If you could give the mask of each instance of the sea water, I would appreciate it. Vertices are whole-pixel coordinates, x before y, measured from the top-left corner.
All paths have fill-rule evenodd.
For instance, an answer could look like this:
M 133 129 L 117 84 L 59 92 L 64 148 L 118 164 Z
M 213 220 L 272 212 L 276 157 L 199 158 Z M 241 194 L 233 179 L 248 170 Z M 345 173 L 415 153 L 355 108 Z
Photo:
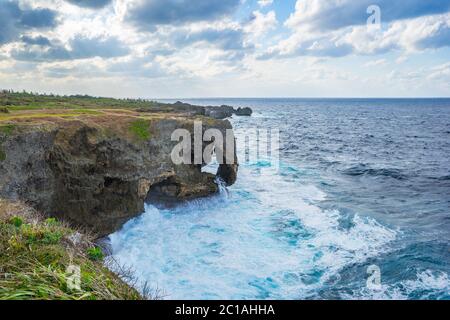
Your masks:
M 113 256 L 119 263 L 135 269 L 139 290 L 145 285 L 163 290 L 165 299 L 450 299 L 450 99 L 224 99 L 198 100 L 192 99 L 182 101 L 202 105 L 232 105 L 236 107 L 250 106 L 254 111 L 253 117 L 234 117 L 231 121 L 237 133 L 238 148 L 244 148 L 239 129 L 280 129 L 280 144 L 276 167 L 271 158 L 241 163 L 236 184 L 209 198 L 197 200 L 168 209 L 158 209 L 149 203 L 141 216 L 129 222 L 118 232 L 110 236 Z M 377 286 L 368 285 L 371 275 L 368 271 L 373 266 L 379 270 Z

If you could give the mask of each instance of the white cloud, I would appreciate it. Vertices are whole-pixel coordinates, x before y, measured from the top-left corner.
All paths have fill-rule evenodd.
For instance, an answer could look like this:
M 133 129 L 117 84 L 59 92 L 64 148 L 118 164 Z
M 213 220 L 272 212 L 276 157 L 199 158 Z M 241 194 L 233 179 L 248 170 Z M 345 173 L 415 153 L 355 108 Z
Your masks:
M 310 25 L 296 26 L 291 29 L 292 33 L 288 38 L 281 41 L 276 45 L 269 48 L 263 57 L 290 57 L 298 55 L 309 55 L 337 57 L 353 54 L 360 55 L 371 55 L 380 54 L 395 50 L 407 53 L 450 46 L 450 14 L 441 14 L 443 15 L 427 16 L 397 21 L 387 25 L 381 30 L 368 29 L 365 25 L 348 27 L 332 31 L 321 32 L 312 30 Z
M 368 62 L 364 64 L 364 67 L 374 67 L 384 65 L 388 62 L 387 61 L 386 59 L 380 59 L 376 60 L 373 60 Z
M 271 30 L 275 29 L 278 23 L 275 11 L 271 11 L 265 14 L 258 11 L 253 11 L 251 21 L 245 27 L 245 31 L 249 34 L 254 37 L 259 37 L 263 35 L 267 32 Z
M 273 0 L 259 0 L 258 3 L 260 7 L 264 7 L 269 6 L 272 4 L 273 4 Z
M 325 1 L 321 0 L 297 0 L 295 11 L 286 22 L 286 25 L 293 28 L 298 26 L 307 25 L 311 29 L 322 31 L 327 31 L 334 30 L 350 26 L 365 25 L 369 16 L 367 9 L 372 5 L 376 4 L 380 9 L 383 23 L 390 23 L 395 21 L 439 14 L 444 14 L 450 11 L 450 2 L 446 0 L 410 0 L 406 1 L 398 0 L 379 0 L 374 2 L 373 0 L 329 0 Z
M 23 8 L 50 8 L 57 12 L 57 22 L 54 27 L 48 28 L 12 28 L 13 33 L 0 46 L 0 86 L 27 86 L 36 90 L 48 86 L 71 91 L 85 89 L 107 92 L 109 88 L 102 88 L 102 83 L 108 83 L 112 88 L 127 87 L 127 92 L 148 93 L 147 86 L 161 91 L 161 95 L 204 95 L 203 91 L 225 95 L 224 89 L 232 95 L 246 94 L 253 95 L 320 95 L 326 93 L 333 95 L 349 95 L 353 92 L 387 92 L 402 87 L 408 93 L 408 86 L 445 90 L 449 89 L 449 65 L 441 63 L 432 68 L 420 69 L 416 57 L 447 48 L 450 44 L 450 15 L 442 4 L 450 2 L 434 0 L 427 1 L 411 0 L 405 4 L 399 0 L 381 0 L 383 25 L 381 30 L 368 30 L 365 25 L 367 0 L 300 0 L 296 2 L 296 9 L 284 23 L 279 23 L 278 7 L 286 4 L 285 0 L 269 10 L 272 0 L 249 1 L 241 0 L 182 0 L 96 0 L 97 6 L 86 1 L 50 0 L 19 0 Z M 370 79 L 359 66 L 370 68 L 383 65 L 398 68 L 389 75 L 371 73 Z M 22 49 L 23 62 L 15 60 Z M 51 52 L 52 48 L 59 48 L 60 52 Z M 398 11 L 395 6 L 402 7 L 404 12 Z M 180 2 L 189 4 L 180 8 Z M 430 86 L 423 85 L 428 81 Z
M 446 84 L 447 87 L 450 87 L 450 62 L 443 64 L 433 67 L 427 78 L 431 80 L 436 80 L 440 82 L 441 83 Z

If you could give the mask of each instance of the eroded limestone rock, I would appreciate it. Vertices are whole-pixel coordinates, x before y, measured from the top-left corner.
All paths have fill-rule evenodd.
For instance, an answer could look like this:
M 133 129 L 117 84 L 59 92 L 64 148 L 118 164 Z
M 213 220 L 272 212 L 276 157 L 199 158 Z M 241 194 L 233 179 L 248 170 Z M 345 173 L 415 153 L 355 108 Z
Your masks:
M 99 237 L 107 235 L 117 230 L 128 220 L 143 212 L 145 201 L 151 201 L 153 196 L 166 197 L 178 201 L 208 196 L 218 191 L 214 175 L 201 172 L 201 165 L 174 165 L 170 157 L 172 149 L 177 142 L 171 141 L 171 132 L 182 127 L 192 132 L 195 118 L 166 116 L 150 120 L 151 139 L 144 141 L 136 141 L 118 129 L 125 126 L 135 118 L 126 119 L 122 117 L 102 122 L 98 119 L 93 123 L 81 120 L 61 121 L 45 128 L 28 124 L 17 129 L 11 134 L 0 137 L 1 145 L 7 157 L 0 164 L 0 197 L 25 201 L 46 214 L 64 219 L 95 231 Z M 235 182 L 239 165 L 221 165 L 218 175 L 229 185 Z M 208 118 L 204 120 L 205 129 L 216 128 L 224 132 L 232 127 L 229 122 Z

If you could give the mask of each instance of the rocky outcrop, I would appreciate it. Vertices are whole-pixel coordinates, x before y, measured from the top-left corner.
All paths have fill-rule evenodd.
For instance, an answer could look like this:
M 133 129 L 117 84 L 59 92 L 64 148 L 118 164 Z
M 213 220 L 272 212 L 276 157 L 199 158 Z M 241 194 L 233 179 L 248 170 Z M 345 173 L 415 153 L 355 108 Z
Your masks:
M 149 138 L 144 140 L 136 138 L 127 130 L 136 118 L 122 116 L 110 119 L 98 117 L 93 120 L 69 120 L 53 122 L 49 125 L 24 123 L 16 125 L 7 133 L 0 131 L 0 148 L 4 155 L 0 162 L 0 197 L 25 201 L 37 209 L 50 215 L 61 218 L 93 230 L 100 236 L 105 236 L 115 231 L 131 218 L 143 212 L 144 202 L 161 199 L 181 201 L 210 195 L 218 191 L 217 176 L 230 185 L 236 181 L 238 167 L 237 163 L 229 165 L 221 165 L 216 175 L 202 173 L 202 165 L 175 165 L 171 159 L 171 151 L 178 142 L 170 141 L 173 130 L 181 128 L 193 132 L 195 117 L 177 116 L 162 116 L 155 113 L 149 120 Z M 225 130 L 231 129 L 230 122 L 201 117 L 204 125 L 203 129 L 216 128 L 225 134 Z
M 248 107 L 242 108 L 239 107 L 235 112 L 236 115 L 239 116 L 251 116 L 253 112 L 252 109 Z
M 227 105 L 217 106 L 209 106 L 203 107 L 177 101 L 176 103 L 172 104 L 159 104 L 155 106 L 148 108 L 142 108 L 137 110 L 142 113 L 155 112 L 162 112 L 166 113 L 173 112 L 182 112 L 187 115 L 192 116 L 197 116 L 201 115 L 209 117 L 216 119 L 221 120 L 232 117 L 233 115 L 240 116 L 251 116 L 253 112 L 251 108 L 247 107 L 241 108 L 242 107 L 236 108 Z
M 232 116 L 235 112 L 234 108 L 230 106 L 223 105 L 219 107 L 205 107 L 205 114 L 210 117 L 212 117 L 216 119 L 224 119 Z
M 219 107 L 205 107 L 205 115 L 212 117 L 216 119 L 225 119 L 230 117 L 234 115 L 241 116 L 251 116 L 253 112 L 251 108 L 248 107 L 235 109 L 235 108 L 230 106 L 224 105 L 223 105 Z

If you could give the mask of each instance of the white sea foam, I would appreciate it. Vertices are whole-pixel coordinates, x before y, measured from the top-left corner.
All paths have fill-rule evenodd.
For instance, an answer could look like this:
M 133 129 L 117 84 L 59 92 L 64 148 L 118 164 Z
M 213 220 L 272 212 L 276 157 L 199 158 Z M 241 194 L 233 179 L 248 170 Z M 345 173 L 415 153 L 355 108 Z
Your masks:
M 450 297 L 450 279 L 447 273 L 428 270 L 417 272 L 415 279 L 400 281 L 394 284 L 383 284 L 375 290 L 370 290 L 369 288 L 365 287 L 349 294 L 345 293 L 342 294 L 342 298 L 347 299 L 381 300 L 392 299 L 396 300 L 419 299 L 438 299 L 442 297 L 449 299 Z
M 231 190 L 213 198 L 200 200 L 169 210 L 159 210 L 149 204 L 142 216 L 126 224 L 122 230 L 112 235 L 111 240 L 114 256 L 119 262 L 133 267 L 141 281 L 147 281 L 150 286 L 163 288 L 170 299 L 264 299 L 268 298 L 295 299 L 309 296 L 348 264 L 359 263 L 386 250 L 388 243 L 396 238 L 396 233 L 373 220 L 357 216 L 353 217 L 350 228 L 341 228 L 339 224 L 340 213 L 336 211 L 323 211 L 313 203 L 325 199 L 326 195 L 314 186 L 301 184 L 301 179 L 292 179 L 265 169 L 256 163 L 241 166 L 239 181 Z M 289 172 L 295 168 L 283 168 Z

